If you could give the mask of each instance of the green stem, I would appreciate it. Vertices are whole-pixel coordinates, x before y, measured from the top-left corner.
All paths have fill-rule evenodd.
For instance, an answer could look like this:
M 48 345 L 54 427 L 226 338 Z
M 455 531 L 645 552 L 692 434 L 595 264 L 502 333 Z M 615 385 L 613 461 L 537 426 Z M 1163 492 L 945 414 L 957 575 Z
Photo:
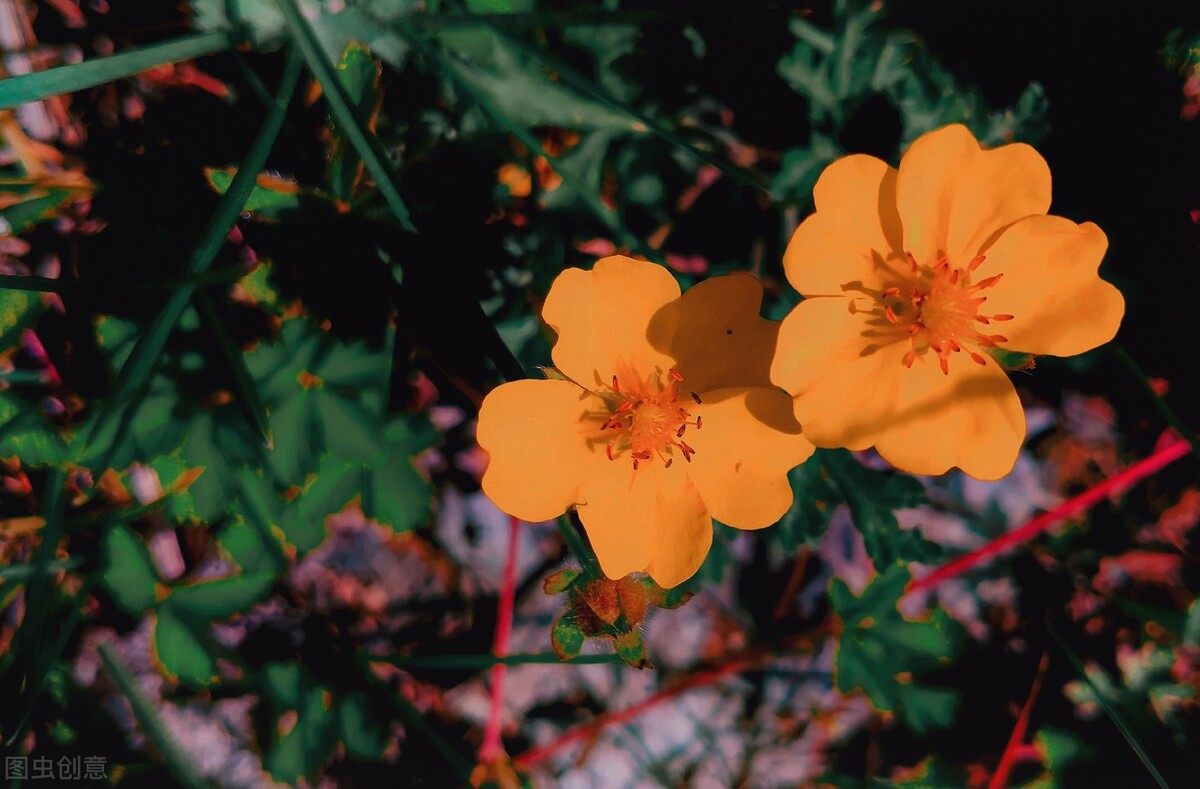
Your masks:
M 581 564 L 585 570 L 594 571 L 599 569 L 598 561 L 593 551 L 584 543 L 575 526 L 572 519 L 569 515 L 563 515 L 558 518 L 556 522 L 560 532 L 570 552 Z

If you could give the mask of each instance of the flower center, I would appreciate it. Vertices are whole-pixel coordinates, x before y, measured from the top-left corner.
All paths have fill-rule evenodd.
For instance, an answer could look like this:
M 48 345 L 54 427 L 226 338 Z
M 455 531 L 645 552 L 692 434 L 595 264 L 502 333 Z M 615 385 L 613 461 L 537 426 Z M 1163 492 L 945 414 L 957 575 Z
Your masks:
M 893 279 L 880 291 L 861 289 L 876 300 L 868 312 L 880 316 L 879 330 L 871 332 L 872 336 L 885 336 L 889 339 L 908 339 L 909 347 L 903 358 L 905 366 L 911 368 L 915 361 L 929 353 L 935 354 L 943 373 L 948 374 L 950 355 L 964 351 L 975 362 L 982 365 L 987 362 L 977 350 L 996 347 L 1008 339 L 1003 335 L 982 333 L 979 327 L 1013 319 L 1009 314 L 983 315 L 981 309 L 988 298 L 981 293 L 999 282 L 1003 275 L 999 274 L 972 283 L 972 274 L 986 259 L 979 255 L 964 268 L 953 267 L 947 258 L 942 258 L 932 265 L 920 265 L 910 252 L 907 257 L 909 272 L 892 271 Z M 851 312 L 859 308 L 852 300 Z
M 698 414 L 694 420 L 681 401 L 679 386 L 684 377 L 672 368 L 664 382 L 662 374 L 651 375 L 644 381 L 635 379 L 624 384 L 614 374 L 611 387 L 598 393 L 606 407 L 600 428 L 608 434 L 606 453 L 610 460 L 628 454 L 636 471 L 640 463 L 658 457 L 667 468 L 672 465 L 677 451 L 688 463 L 695 451 L 683 438 L 688 426 L 702 428 L 702 419 Z M 697 404 L 701 403 L 700 397 L 693 391 L 690 398 Z

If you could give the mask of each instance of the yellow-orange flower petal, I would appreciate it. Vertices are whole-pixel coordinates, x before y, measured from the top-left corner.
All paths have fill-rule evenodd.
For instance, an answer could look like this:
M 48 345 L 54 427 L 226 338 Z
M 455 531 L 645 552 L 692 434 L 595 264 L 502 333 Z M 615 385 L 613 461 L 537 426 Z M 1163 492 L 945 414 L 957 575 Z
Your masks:
M 852 155 L 838 159 L 826 168 L 814 187 L 815 214 L 808 217 L 795 231 L 784 255 L 784 266 L 788 279 L 797 291 L 807 296 L 845 294 L 844 284 L 857 280 L 871 287 L 878 281 L 884 261 L 903 260 L 901 223 L 896 208 L 897 171 L 873 156 Z
M 650 563 L 646 567 L 646 571 L 661 588 L 670 589 L 691 578 L 700 568 L 709 552 L 713 539 L 713 528 L 711 514 L 706 511 L 703 504 L 693 488 L 682 502 L 684 509 L 672 511 L 662 514 L 656 524 L 655 543 Z
M 712 523 L 706 508 L 686 474 L 651 463 L 643 464 L 635 471 L 629 463 L 612 462 L 595 469 L 585 481 L 578 513 L 602 568 L 609 578 L 620 578 L 632 572 L 646 571 L 656 560 L 663 577 L 654 576 L 661 587 L 675 586 L 697 570 L 711 540 Z M 697 559 L 697 536 L 706 547 Z M 675 578 L 690 567 L 682 578 Z
M 662 309 L 650 324 L 649 335 L 653 345 L 676 360 L 678 369 L 684 377 L 683 385 L 687 390 L 701 392 L 718 387 L 745 386 L 770 386 L 770 366 L 774 355 L 779 324 L 760 317 L 763 287 L 760 281 L 748 272 L 710 278 L 693 286 L 683 294 L 677 310 Z
M 889 345 L 875 346 L 870 335 L 875 329 L 873 317 L 864 312 L 850 313 L 850 299 L 835 297 L 814 297 L 802 302 L 783 320 L 780 331 L 779 348 L 771 372 L 775 383 L 795 395 L 795 411 L 806 437 L 817 446 L 846 448 L 860 450 L 871 446 L 890 420 L 904 368 L 902 362 L 903 347 L 894 341 Z
M 1029 353 L 1068 356 L 1084 352 L 1109 341 L 1116 333 L 1124 313 L 1124 299 L 1116 288 L 1098 277 L 1097 270 L 1107 248 L 1107 238 L 1101 229 L 1092 223 L 1078 224 L 1058 216 L 1034 216 L 1019 221 L 1004 231 L 988 251 L 986 259 L 979 271 L 981 277 L 1003 272 L 1003 278 L 989 295 L 988 312 L 1014 315 L 1001 329 L 1007 339 L 1006 348 Z
M 902 157 L 896 187 L 897 206 L 904 230 L 904 246 L 921 264 L 930 264 L 945 254 L 961 266 L 973 258 L 1004 227 L 1021 218 L 1048 212 L 1051 196 L 1051 179 L 1048 167 L 1040 155 L 1028 145 L 1016 143 L 984 151 L 967 128 L 956 123 L 922 135 Z
M 787 394 L 773 387 L 718 389 L 703 394 L 703 404 L 694 410 L 702 418 L 702 430 L 688 430 L 687 439 L 697 452 L 686 469 L 713 518 L 738 529 L 758 529 L 772 525 L 784 515 L 792 504 L 792 490 L 787 478 L 787 471 L 809 459 L 815 448 L 803 435 L 793 413 L 792 400 Z
M 612 375 L 634 368 L 646 376 L 657 367 L 665 370 L 674 366 L 674 359 L 651 346 L 646 330 L 653 317 L 673 332 L 680 293 L 678 284 L 666 269 L 658 265 L 621 256 L 611 256 L 598 261 L 592 270 L 567 269 L 556 279 L 543 307 L 542 317 L 559 335 L 551 353 L 556 367 L 580 385 L 590 389 L 610 383 Z
M 580 500 L 580 486 L 590 466 L 596 466 L 603 453 L 588 443 L 597 432 L 595 424 L 580 418 L 590 406 L 580 398 L 587 393 L 574 383 L 558 380 L 525 380 L 502 384 L 487 395 L 480 411 L 476 436 L 478 445 L 489 453 L 489 463 L 482 479 L 483 491 L 500 509 L 523 520 L 537 522 L 556 518 Z
M 949 374 L 943 374 L 936 364 L 917 364 L 901 378 L 902 384 L 894 402 L 895 412 L 886 430 L 875 442 L 877 451 L 892 465 L 912 473 L 932 475 L 941 474 L 956 466 L 979 480 L 996 480 L 1006 475 L 1015 464 L 1026 430 L 1024 414 L 1014 388 L 1003 371 L 990 359 L 983 366 L 971 363 L 951 365 Z

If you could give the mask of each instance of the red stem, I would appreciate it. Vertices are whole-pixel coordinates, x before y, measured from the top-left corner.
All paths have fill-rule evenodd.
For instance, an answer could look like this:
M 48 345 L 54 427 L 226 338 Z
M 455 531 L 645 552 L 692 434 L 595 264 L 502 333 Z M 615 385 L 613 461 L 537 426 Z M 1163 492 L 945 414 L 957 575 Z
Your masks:
M 1012 767 L 1016 764 L 1021 747 L 1026 735 L 1031 710 L 1041 687 L 1048 665 L 1048 653 L 1044 653 L 1039 663 L 1037 671 L 1027 699 L 1019 715 L 1004 752 L 988 785 L 988 789 L 1005 789 Z
M 514 763 L 519 767 L 527 769 L 545 760 L 561 749 L 577 741 L 589 739 L 608 726 L 627 722 L 660 703 L 673 698 L 689 690 L 712 684 L 728 676 L 739 673 L 761 663 L 768 655 L 736 660 L 714 669 L 692 675 L 669 688 L 665 689 L 646 699 L 623 710 L 599 715 L 592 720 L 564 734 L 546 745 L 529 750 L 514 759 Z
M 1023 525 L 999 537 L 976 550 L 946 563 L 919 579 L 913 581 L 908 588 L 909 593 L 930 588 L 1033 538 L 1061 521 L 1082 513 L 1106 497 L 1119 493 L 1140 480 L 1157 472 L 1166 466 L 1189 454 L 1190 446 L 1187 441 L 1172 435 L 1161 448 L 1148 457 L 1131 465 L 1052 510 L 1035 517 Z
M 520 520 L 511 516 L 507 555 L 497 616 L 492 653 L 499 657 L 507 655 L 512 628 L 516 581 L 515 575 L 518 550 Z M 491 707 L 478 754 L 479 763 L 488 763 L 498 758 L 504 753 L 501 735 L 503 700 L 503 688 L 507 665 L 497 664 L 491 668 Z

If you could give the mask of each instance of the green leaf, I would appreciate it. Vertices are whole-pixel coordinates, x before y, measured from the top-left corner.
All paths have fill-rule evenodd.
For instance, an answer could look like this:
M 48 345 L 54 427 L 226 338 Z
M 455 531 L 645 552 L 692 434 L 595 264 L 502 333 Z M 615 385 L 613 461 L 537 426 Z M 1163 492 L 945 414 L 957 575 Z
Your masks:
M 274 221 L 303 217 L 305 211 L 332 209 L 332 204 L 328 197 L 317 190 L 302 186 L 283 178 L 266 173 L 259 173 L 243 209 L 259 219 Z M 212 189 L 219 194 L 226 194 L 238 171 L 237 167 L 216 168 L 205 168 L 205 177 Z
M 67 459 L 68 447 L 50 421 L 37 410 L 16 396 L 7 392 L 0 392 L 0 457 L 19 457 L 23 466 L 32 467 L 62 463 Z
M 772 558 L 776 561 L 781 561 L 794 555 L 804 545 L 815 546 L 824 534 L 834 510 L 834 503 L 841 499 L 840 493 L 824 478 L 822 457 L 826 450 L 817 450 L 817 455 L 788 472 L 789 482 L 793 492 L 793 504 L 777 525 L 763 533 L 773 550 Z
M 238 576 L 202 581 L 189 585 L 172 587 L 168 601 L 173 610 L 182 614 L 207 621 L 220 621 L 246 611 L 269 592 L 274 583 L 274 576 L 270 572 L 251 575 Z
M 206 331 L 215 337 L 232 375 L 237 401 L 247 419 L 248 424 L 268 449 L 273 447 L 269 418 L 256 384 L 248 370 L 244 355 L 227 331 L 208 293 L 201 291 L 196 294 L 195 302 Z
M 6 206 L 0 210 L 0 225 L 7 233 L 20 234 L 34 224 L 52 218 L 60 205 L 71 200 L 75 193 L 67 189 L 56 189 L 52 188 L 27 199 Z
M 102 566 L 100 582 L 119 608 L 130 615 L 139 616 L 156 604 L 160 579 L 143 540 L 127 526 L 119 524 L 110 528 L 102 538 Z
M 899 561 L 916 561 L 931 563 L 944 558 L 944 550 L 939 546 L 926 540 L 918 529 L 901 529 L 894 514 L 895 509 L 916 507 L 926 501 L 921 483 L 911 477 L 888 471 L 877 471 L 863 466 L 846 450 L 823 452 L 822 460 L 850 508 L 855 525 L 862 534 L 867 552 L 877 569 L 887 568 Z
M 21 331 L 31 325 L 44 310 L 41 296 L 36 291 L 0 290 L 0 350 L 7 350 L 17 339 Z
M 169 678 L 189 686 L 202 687 L 215 682 L 217 678 L 217 667 L 215 659 L 209 650 L 205 623 L 195 621 L 168 600 L 157 608 L 152 645 L 155 658 L 163 673 Z
M 386 718 L 373 709 L 365 693 L 361 691 L 354 691 L 342 697 L 338 704 L 339 733 L 348 753 L 355 758 L 367 761 L 378 761 L 386 749 L 388 742 Z
M 933 612 L 928 621 L 905 620 L 896 607 L 911 576 L 903 567 L 895 566 L 873 579 L 861 595 L 855 596 L 841 579 L 834 579 L 830 589 L 830 604 L 843 622 L 835 664 L 836 687 L 844 694 L 860 687 L 878 710 L 898 709 L 901 717 L 914 732 L 921 733 L 932 727 L 952 723 L 958 695 L 953 690 L 928 688 L 912 684 L 912 674 L 935 668 L 948 661 L 962 648 L 962 629 L 940 609 Z
M 277 716 L 284 716 L 279 723 L 295 721 L 289 728 L 279 732 L 280 736 L 269 748 L 264 759 L 264 765 L 275 780 L 290 785 L 296 785 L 300 778 L 315 774 L 331 756 L 338 739 L 340 716 L 332 707 L 334 699 L 328 688 L 315 682 L 304 667 L 292 665 L 270 664 L 264 672 L 264 692 Z
M 10 77 L 0 81 L 0 110 L 43 99 L 51 96 L 78 91 L 134 75 L 158 65 L 183 61 L 228 49 L 232 43 L 224 32 L 210 32 L 187 36 L 109 56 L 54 68 L 29 74 Z

